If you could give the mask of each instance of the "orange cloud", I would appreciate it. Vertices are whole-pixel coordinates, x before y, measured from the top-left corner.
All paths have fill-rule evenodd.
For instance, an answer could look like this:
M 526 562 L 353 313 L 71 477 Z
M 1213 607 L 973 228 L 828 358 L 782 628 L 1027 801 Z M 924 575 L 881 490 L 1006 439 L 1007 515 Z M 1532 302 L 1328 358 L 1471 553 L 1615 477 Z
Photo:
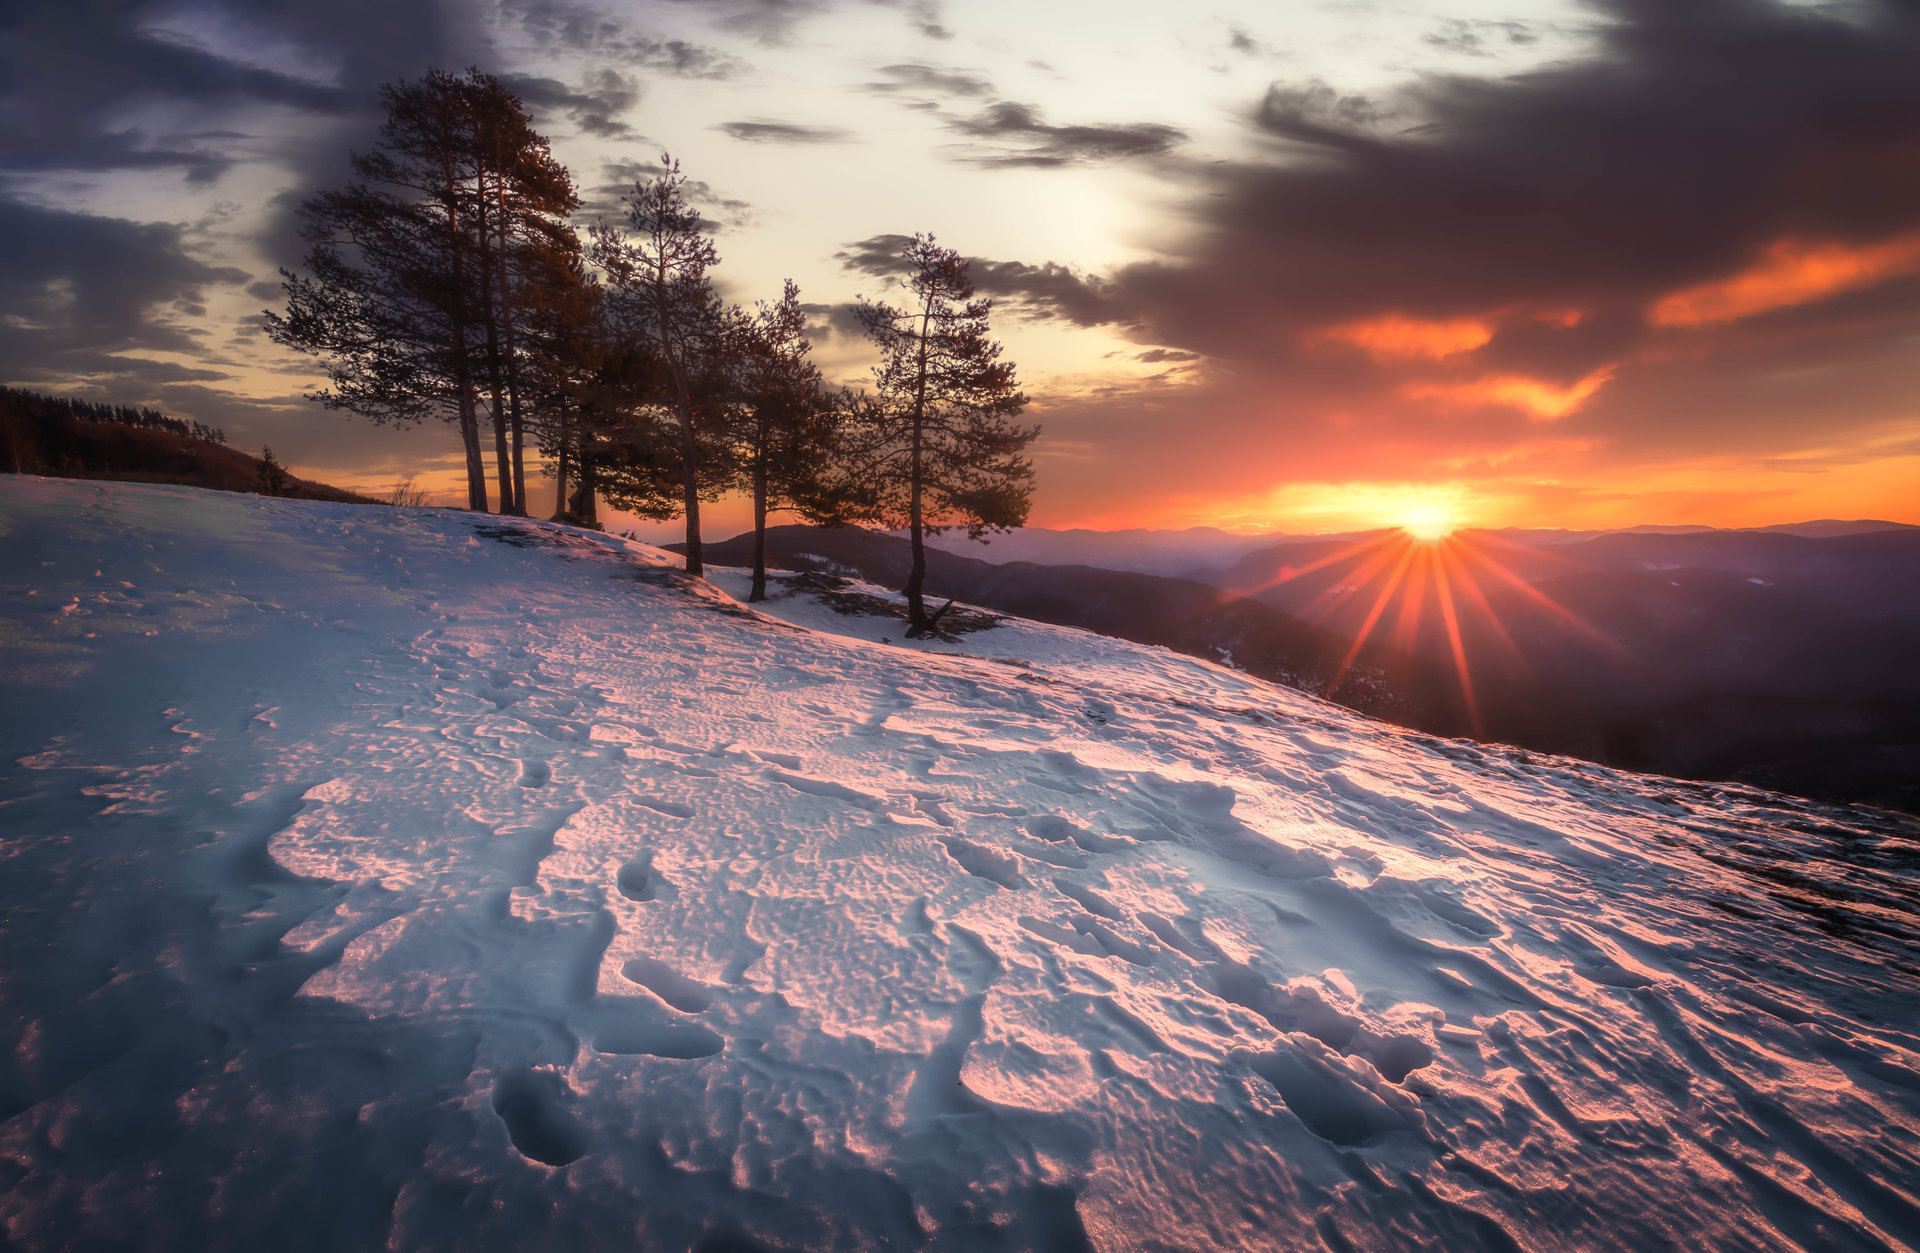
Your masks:
M 1518 375 L 1488 375 L 1470 383 L 1411 383 L 1399 388 L 1399 394 L 1410 399 L 1433 399 L 1452 407 L 1469 408 L 1497 405 L 1518 409 L 1537 421 L 1553 421 L 1574 412 L 1612 378 L 1615 366 L 1604 366 L 1565 388 L 1540 380 Z
M 1340 342 L 1362 349 L 1376 360 L 1440 359 L 1479 348 L 1492 338 L 1494 329 L 1487 321 L 1471 317 L 1446 320 L 1425 320 L 1390 314 L 1378 318 L 1355 321 L 1328 328 L 1310 337 L 1309 344 Z
M 1731 278 L 1703 284 L 1667 295 L 1650 307 L 1645 316 L 1652 325 L 1694 327 L 1732 321 L 1781 308 L 1813 302 L 1846 292 L 1871 287 L 1892 277 L 1920 271 L 1920 232 L 1862 248 L 1840 243 L 1819 244 L 1785 238 L 1768 245 L 1757 263 Z
M 1537 311 L 1532 315 L 1535 321 L 1562 329 L 1568 329 L 1579 325 L 1586 317 L 1585 311 L 1575 308 L 1558 309 Z

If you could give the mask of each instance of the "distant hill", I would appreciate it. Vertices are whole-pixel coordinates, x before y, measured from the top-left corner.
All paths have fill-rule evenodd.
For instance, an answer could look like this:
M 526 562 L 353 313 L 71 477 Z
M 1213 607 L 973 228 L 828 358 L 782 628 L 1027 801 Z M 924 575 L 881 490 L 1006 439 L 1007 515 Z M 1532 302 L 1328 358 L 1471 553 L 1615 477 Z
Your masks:
M 1242 535 L 1204 526 L 1179 530 L 1134 529 L 1111 531 L 1072 529 L 1021 528 L 974 541 L 961 530 L 928 537 L 928 545 L 963 557 L 998 565 L 1023 561 L 1046 565 L 1079 565 L 1160 575 L 1184 575 L 1195 569 L 1229 564 L 1245 554 L 1288 538 L 1282 534 Z
M 928 546 L 995 565 L 1023 561 L 1046 565 L 1079 565 L 1217 582 L 1212 574 L 1273 547 L 1302 544 L 1346 543 L 1382 534 L 1382 529 L 1304 535 L 1275 532 L 1250 536 L 1209 527 L 1103 531 L 1026 527 L 972 541 L 961 530 L 928 537 Z M 1630 527 L 1575 530 L 1542 528 L 1501 528 L 1475 531 L 1511 544 L 1548 548 L 1582 543 L 1607 535 L 1676 535 L 1729 533 L 1719 528 L 1690 524 L 1648 524 Z M 1870 519 L 1849 521 L 1826 519 L 1743 529 L 1752 532 L 1780 532 L 1812 539 L 1890 530 L 1918 530 L 1910 524 Z
M 1823 519 L 1804 522 L 1782 524 L 1744 529 L 1765 532 L 1781 532 L 1808 538 L 1825 538 L 1897 530 L 1920 530 L 1915 525 L 1881 520 L 1844 520 Z
M 239 492 L 256 492 L 262 488 L 262 460 L 226 445 L 224 433 L 196 422 L 169 417 L 156 411 L 0 388 L 0 470 L 57 477 L 187 485 Z M 370 498 L 326 484 L 290 476 L 279 494 L 293 498 L 352 503 L 373 503 Z
M 1610 534 L 1549 546 L 1502 542 L 1496 532 L 1462 537 L 1515 576 L 1511 583 L 1471 561 L 1494 617 L 1463 609 L 1459 621 L 1486 738 L 1684 777 L 1732 778 L 1810 795 L 1920 809 L 1920 527 L 1817 523 L 1756 530 Z M 1349 546 L 1323 541 L 1286 543 L 1253 553 L 1207 580 L 1349 638 L 1360 630 L 1373 597 L 1341 590 L 1356 580 L 1356 561 L 1337 559 Z M 1396 657 L 1373 654 L 1433 731 L 1470 734 L 1442 620 L 1429 609 L 1414 640 Z M 1833 531 L 1822 539 L 1798 534 L 1801 529 Z

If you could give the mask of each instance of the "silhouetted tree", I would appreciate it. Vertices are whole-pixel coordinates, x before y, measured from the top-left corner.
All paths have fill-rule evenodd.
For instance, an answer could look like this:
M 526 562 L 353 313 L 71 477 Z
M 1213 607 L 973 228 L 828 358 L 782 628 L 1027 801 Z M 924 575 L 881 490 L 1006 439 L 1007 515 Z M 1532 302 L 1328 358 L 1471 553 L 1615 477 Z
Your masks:
M 686 571 L 697 576 L 703 572 L 699 504 L 718 495 L 729 482 L 724 425 L 730 338 L 727 312 L 714 290 L 708 272 L 719 261 L 716 247 L 703 230 L 699 212 L 688 203 L 678 162 L 662 154 L 663 173 L 624 196 L 629 234 L 603 225 L 593 228 L 592 257 L 609 286 L 613 321 L 656 359 L 668 386 L 661 407 L 674 435 L 681 491 L 680 509 L 686 520 Z
M 376 151 L 352 158 L 358 180 L 343 190 L 320 193 L 301 205 L 302 235 L 309 245 L 305 276 L 282 271 L 289 304 L 284 314 L 267 313 L 268 331 L 277 342 L 325 358 L 330 386 L 315 395 L 324 404 L 399 425 L 441 415 L 458 422 L 467 463 L 470 508 L 485 510 L 488 498 L 479 432 L 480 391 L 484 383 L 489 400 L 503 512 L 525 512 L 519 450 L 524 422 L 519 325 L 545 277 L 566 267 L 566 255 L 579 247 L 563 220 L 577 203 L 568 176 L 530 126 L 516 97 L 476 69 L 460 77 L 436 69 L 415 84 L 399 83 L 381 89 L 388 116 Z
M 263 446 L 259 459 L 259 471 L 260 493 L 277 497 L 283 495 L 289 484 L 290 476 L 286 469 L 277 460 L 271 448 Z
M 736 414 L 731 425 L 737 444 L 738 485 L 753 502 L 754 536 L 750 601 L 764 600 L 766 584 L 766 528 L 769 511 L 785 509 L 815 523 L 840 521 L 855 510 L 847 476 L 836 472 L 843 458 L 842 427 L 848 408 L 825 388 L 819 370 L 813 365 L 797 286 L 789 279 L 778 302 L 760 304 L 752 316 L 738 319 L 735 359 Z
M 580 242 L 564 220 L 579 205 L 568 171 L 552 157 L 547 140 L 533 130 L 519 100 L 490 76 L 471 71 L 459 87 L 468 95 L 473 116 L 475 188 L 480 226 L 479 247 L 489 381 L 501 479 L 502 513 L 527 514 L 523 452 L 529 415 L 529 349 L 539 346 L 522 332 L 523 323 L 556 298 L 549 289 L 566 286 L 578 269 Z
M 963 525 L 973 536 L 1025 522 L 1034 478 L 1031 462 L 1022 455 L 1040 431 L 1012 423 L 1028 402 L 1017 387 L 1013 363 L 1000 360 L 1002 346 L 989 337 L 990 300 L 976 299 L 966 263 L 954 250 L 938 247 L 932 235 L 917 235 L 903 253 L 902 304 L 860 301 L 859 316 L 868 334 L 882 350 L 882 361 L 875 369 L 877 404 L 864 408 L 866 457 L 862 471 L 873 494 L 872 513 L 886 525 L 909 530 L 912 564 L 906 587 L 910 635 L 923 635 L 938 624 L 924 608 L 925 532 Z

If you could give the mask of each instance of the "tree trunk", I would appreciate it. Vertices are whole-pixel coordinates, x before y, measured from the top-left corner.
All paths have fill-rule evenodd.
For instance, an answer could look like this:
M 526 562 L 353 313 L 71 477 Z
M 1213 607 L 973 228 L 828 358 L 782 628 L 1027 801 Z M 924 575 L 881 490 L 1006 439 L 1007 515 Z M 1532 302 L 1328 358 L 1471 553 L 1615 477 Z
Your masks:
M 468 471 L 469 509 L 483 513 L 489 511 L 488 492 L 478 426 L 476 402 L 471 387 L 462 387 L 460 405 L 460 430 Z
M 458 393 L 459 424 L 468 477 L 469 510 L 485 513 L 489 509 L 484 465 L 478 429 L 477 404 L 467 352 L 468 340 L 465 276 L 467 251 L 458 213 L 458 201 L 454 193 L 456 178 L 451 156 L 446 156 L 442 166 L 446 184 L 447 221 L 449 252 L 454 273 L 454 291 L 450 330 L 453 341 L 455 382 Z
M 492 422 L 494 430 L 495 454 L 501 501 L 500 514 L 517 516 L 523 513 L 514 497 L 511 470 L 511 457 L 505 416 L 502 404 L 503 398 L 497 385 L 493 391 L 493 409 Z
M 749 603 L 766 600 L 766 528 L 768 485 L 768 474 L 766 450 L 763 446 L 759 451 L 754 470 L 754 520 L 753 575 Z
M 931 291 L 926 299 L 919 338 L 915 402 L 911 425 L 909 516 L 912 564 L 905 592 L 908 603 L 908 637 L 916 637 L 931 625 L 924 608 L 924 588 L 926 568 L 924 536 L 923 489 L 923 461 L 929 345 L 933 300 Z
M 558 407 L 558 431 L 556 465 L 556 503 L 553 521 L 566 520 L 567 512 L 569 464 L 570 460 L 568 410 L 563 400 Z
M 697 466 L 697 444 L 690 414 L 683 416 L 682 448 L 684 468 L 683 475 L 683 498 L 686 526 L 686 573 L 696 576 L 704 576 L 704 566 L 700 530 Z
M 516 317 L 518 296 L 511 256 L 511 214 L 506 199 L 505 155 L 501 152 L 497 132 L 495 138 L 495 196 L 497 204 L 496 235 L 500 258 L 499 291 L 499 319 L 501 327 L 511 434 L 512 479 L 516 514 L 526 517 L 528 509 L 523 460 L 524 439 Z
M 526 490 L 523 466 L 523 422 L 517 398 L 511 398 L 510 403 L 512 475 L 518 514 L 527 516 Z
M 500 311 L 496 303 L 496 288 L 504 278 L 496 275 L 496 261 L 490 242 L 485 210 L 485 190 L 483 185 L 479 223 L 481 297 L 491 401 L 497 473 L 499 483 L 502 515 L 524 516 L 524 505 L 515 494 L 508 434 L 500 334 Z
M 590 464 L 582 463 L 578 485 L 568 503 L 568 510 L 576 525 L 593 529 L 601 529 L 597 517 L 597 504 L 594 481 Z
M 917 422 L 912 433 L 909 521 L 911 556 L 911 568 L 905 590 L 908 604 L 908 634 L 913 637 L 929 625 L 924 606 L 924 589 L 926 570 L 921 474 L 922 430 Z
M 698 487 L 699 483 L 698 442 L 690 396 L 685 382 L 676 378 L 679 395 L 681 434 L 683 504 L 686 524 L 685 569 L 689 575 L 704 576 L 704 567 L 700 531 Z

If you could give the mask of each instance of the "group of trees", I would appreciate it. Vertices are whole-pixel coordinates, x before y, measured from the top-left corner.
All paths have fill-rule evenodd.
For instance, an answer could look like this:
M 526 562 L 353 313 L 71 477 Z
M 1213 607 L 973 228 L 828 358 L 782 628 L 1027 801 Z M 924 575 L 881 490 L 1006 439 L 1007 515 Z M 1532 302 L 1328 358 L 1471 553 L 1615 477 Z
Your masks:
M 275 340 L 323 359 L 330 379 L 320 401 L 386 423 L 444 420 L 458 429 L 466 458 L 469 508 L 489 508 L 483 430 L 490 434 L 502 513 L 527 514 L 525 446 L 535 444 L 557 485 L 556 519 L 594 524 L 596 500 L 652 518 L 685 517 L 687 571 L 702 573 L 700 506 L 734 490 L 752 499 L 756 536 L 753 599 L 765 596 L 764 533 L 768 513 L 784 509 L 816 523 L 871 523 L 910 530 L 916 560 L 906 591 L 912 631 L 937 624 L 924 605 L 924 533 L 951 524 L 979 531 L 1023 523 L 1034 477 L 1025 452 L 1038 430 L 1014 424 L 1026 401 L 989 330 L 990 303 L 975 298 L 963 258 L 922 235 L 904 250 L 897 303 L 862 301 L 858 312 L 881 357 L 872 390 L 830 389 L 812 360 L 798 288 L 789 279 L 779 299 L 745 310 L 724 300 L 713 283 L 719 252 L 672 159 L 624 197 L 624 221 L 594 223 L 583 238 L 568 221 L 580 204 L 570 179 L 513 95 L 487 74 L 438 72 L 384 89 L 387 120 L 376 151 L 352 159 L 357 181 L 302 206 L 307 273 L 283 272 L 287 310 L 267 316 Z

